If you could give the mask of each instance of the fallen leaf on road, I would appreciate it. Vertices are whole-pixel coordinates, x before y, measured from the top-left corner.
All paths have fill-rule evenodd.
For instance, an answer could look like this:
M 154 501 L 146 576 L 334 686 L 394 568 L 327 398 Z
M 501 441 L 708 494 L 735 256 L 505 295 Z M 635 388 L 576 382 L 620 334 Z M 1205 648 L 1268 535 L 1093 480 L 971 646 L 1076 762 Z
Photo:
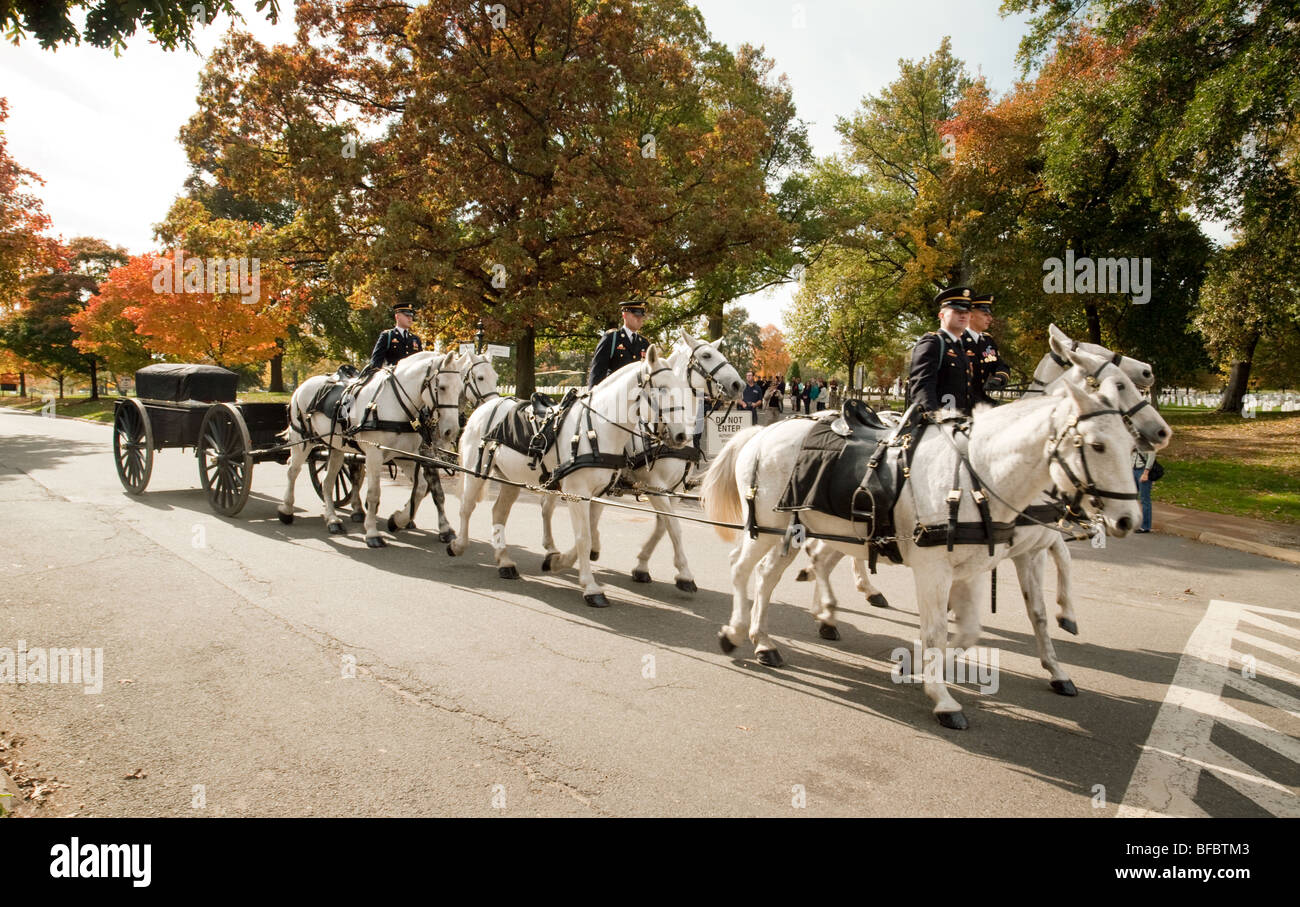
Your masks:
M 125 779 L 143 779 L 148 777 L 147 773 L 142 769 L 137 769 L 136 771 L 125 776 Z
M 753 729 L 752 728 L 744 726 L 737 725 L 736 727 L 741 730 L 745 731 L 749 731 Z

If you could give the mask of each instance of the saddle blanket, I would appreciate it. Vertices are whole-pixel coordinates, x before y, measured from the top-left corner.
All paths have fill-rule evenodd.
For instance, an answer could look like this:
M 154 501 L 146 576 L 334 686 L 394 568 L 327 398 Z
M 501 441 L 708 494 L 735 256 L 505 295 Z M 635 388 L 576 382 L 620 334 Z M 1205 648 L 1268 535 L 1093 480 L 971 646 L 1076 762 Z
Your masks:
M 777 510 L 794 511 L 810 509 L 816 512 L 863 524 L 864 539 L 893 536 L 893 509 L 902 487 L 900 456 L 904 452 L 901 446 L 881 447 L 897 431 L 899 437 L 907 434 L 916 423 L 896 430 L 883 424 L 869 407 L 857 401 L 848 401 L 840 419 L 819 419 L 805 438 Z M 868 463 L 880 448 L 877 468 L 871 469 Z

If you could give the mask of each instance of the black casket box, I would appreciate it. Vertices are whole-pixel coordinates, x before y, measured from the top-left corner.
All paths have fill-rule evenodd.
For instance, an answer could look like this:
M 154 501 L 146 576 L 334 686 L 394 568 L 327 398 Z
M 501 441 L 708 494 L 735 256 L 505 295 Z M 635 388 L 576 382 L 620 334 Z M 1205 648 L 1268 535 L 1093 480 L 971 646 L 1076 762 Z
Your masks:
M 214 365 L 167 363 L 146 366 L 135 373 L 136 395 L 140 398 L 176 402 L 191 400 L 206 402 L 236 402 L 238 375 L 234 372 Z

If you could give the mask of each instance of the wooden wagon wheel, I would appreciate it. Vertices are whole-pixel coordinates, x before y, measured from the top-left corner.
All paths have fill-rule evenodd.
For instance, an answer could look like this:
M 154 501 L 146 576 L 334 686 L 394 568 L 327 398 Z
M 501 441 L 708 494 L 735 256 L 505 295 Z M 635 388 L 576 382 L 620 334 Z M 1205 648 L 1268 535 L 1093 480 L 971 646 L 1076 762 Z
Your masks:
M 117 401 L 114 419 L 113 447 L 116 466 L 120 481 L 128 493 L 138 495 L 144 491 L 151 476 L 154 442 L 151 424 L 145 406 L 136 398 L 125 398 Z
M 226 516 L 234 516 L 242 510 L 249 495 L 253 463 L 251 452 L 251 442 L 246 424 L 238 408 L 230 403 L 215 403 L 205 413 L 199 433 L 198 454 L 200 479 L 213 510 Z
M 351 500 L 360 466 L 358 461 L 355 457 L 348 455 L 336 476 L 333 488 L 333 504 L 336 509 L 346 506 Z M 319 446 L 312 449 L 308 457 L 309 470 L 312 484 L 318 496 L 324 501 L 323 481 L 325 476 L 329 453 L 327 449 Z

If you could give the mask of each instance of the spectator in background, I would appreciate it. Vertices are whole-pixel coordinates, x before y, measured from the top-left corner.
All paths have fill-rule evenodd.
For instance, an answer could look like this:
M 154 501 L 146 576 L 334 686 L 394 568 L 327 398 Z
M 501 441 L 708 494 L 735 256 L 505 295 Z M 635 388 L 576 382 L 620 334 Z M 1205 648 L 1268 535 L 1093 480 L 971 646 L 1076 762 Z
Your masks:
M 826 381 L 823 379 L 818 382 L 816 402 L 816 411 L 824 411 L 827 407 L 827 399 L 829 395 L 829 389 Z
M 1157 455 L 1154 451 L 1146 452 L 1134 449 L 1133 458 L 1133 467 L 1134 477 L 1138 487 L 1142 518 L 1141 526 L 1135 531 L 1141 533 L 1147 533 L 1151 532 L 1152 512 L 1150 470 L 1154 467 Z
M 799 396 L 801 400 L 804 414 L 809 414 L 810 408 L 811 392 L 812 382 L 801 382 L 801 388 Z
M 774 407 L 778 413 L 784 413 L 783 400 L 786 389 L 785 381 L 783 375 L 777 375 L 773 380 L 771 397 Z
M 810 412 L 817 408 L 816 404 L 820 394 L 820 385 L 818 381 L 814 380 L 809 382 L 808 393 L 808 406 L 805 412 Z
M 746 385 L 742 393 L 742 400 L 738 407 L 745 410 L 755 410 L 760 408 L 762 400 L 762 391 L 755 381 L 754 373 L 751 371 L 746 373 Z

